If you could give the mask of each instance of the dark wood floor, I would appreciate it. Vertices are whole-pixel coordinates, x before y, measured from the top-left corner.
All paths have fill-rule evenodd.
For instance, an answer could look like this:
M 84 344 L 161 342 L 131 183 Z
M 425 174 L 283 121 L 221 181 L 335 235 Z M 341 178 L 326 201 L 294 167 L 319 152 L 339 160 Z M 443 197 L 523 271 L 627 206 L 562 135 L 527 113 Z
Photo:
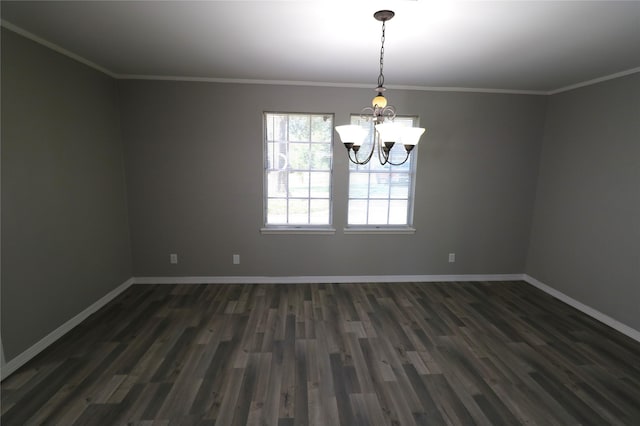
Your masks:
M 354 425 L 475 424 L 640 425 L 640 344 L 522 282 L 484 283 L 239 285 L 135 285 L 2 383 L 2 425 L 49 424 L 93 424 L 324 425 Z

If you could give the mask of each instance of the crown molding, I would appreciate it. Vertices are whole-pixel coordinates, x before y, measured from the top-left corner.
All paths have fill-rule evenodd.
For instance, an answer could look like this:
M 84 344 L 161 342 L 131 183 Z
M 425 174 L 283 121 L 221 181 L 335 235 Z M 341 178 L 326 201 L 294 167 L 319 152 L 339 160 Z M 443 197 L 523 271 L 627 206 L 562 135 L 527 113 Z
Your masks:
M 606 81 L 622 77 L 636 73 L 640 72 L 640 67 L 636 67 L 631 69 L 600 77 L 571 85 L 567 86 L 547 92 L 548 95 L 553 95 L 561 93 L 583 87 L 589 86 Z
M 148 80 L 171 81 L 200 82 L 235 84 L 276 85 L 291 86 L 324 87 L 347 88 L 360 88 L 370 89 L 374 88 L 371 84 L 349 83 L 323 82 L 288 80 L 237 79 L 225 78 L 194 77 L 176 76 L 142 75 L 120 74 L 115 78 L 126 80 Z M 458 92 L 485 93 L 510 94 L 543 95 L 548 95 L 546 91 L 519 90 L 503 89 L 479 88 L 449 87 L 422 86 L 402 85 L 386 85 L 387 89 L 396 90 L 423 91 Z
M 101 72 L 113 78 L 118 78 L 118 75 L 105 68 L 54 43 L 48 41 L 7 21 L 3 19 L 0 19 L 0 25 L 5 28 L 22 36 L 28 39 L 44 46 L 54 51 L 92 68 Z
M 147 75 L 118 74 L 116 78 L 124 80 L 148 80 L 171 81 L 200 82 L 214 83 L 233 84 L 273 85 L 323 87 L 352 88 L 372 88 L 372 85 L 351 83 L 342 83 L 320 82 L 307 81 L 285 80 L 244 79 L 227 78 L 205 77 L 173 76 Z
M 147 75 L 125 74 L 118 74 L 62 47 L 46 40 L 3 19 L 0 19 L 0 26 L 42 45 L 118 80 L 141 80 L 199 82 L 231 84 L 277 85 L 292 86 L 351 88 L 372 88 L 371 84 L 324 82 L 289 80 L 245 79 L 227 78 L 178 76 Z M 398 90 L 452 92 L 481 93 L 549 96 L 632 74 L 640 72 L 640 66 L 632 69 L 627 70 L 547 91 L 543 90 L 531 90 L 484 88 L 454 87 L 401 85 L 388 85 L 389 89 Z

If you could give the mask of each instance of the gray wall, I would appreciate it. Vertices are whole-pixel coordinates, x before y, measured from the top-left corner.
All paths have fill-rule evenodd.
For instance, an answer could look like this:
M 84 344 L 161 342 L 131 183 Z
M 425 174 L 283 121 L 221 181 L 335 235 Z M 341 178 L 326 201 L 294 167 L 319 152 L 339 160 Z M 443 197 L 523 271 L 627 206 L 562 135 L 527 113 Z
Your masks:
M 233 276 L 483 274 L 527 273 L 564 293 L 639 330 L 640 271 L 640 186 L 639 74 L 553 96 L 536 96 L 391 90 L 388 97 L 401 113 L 419 115 L 427 131 L 420 145 L 415 210 L 416 235 L 345 235 L 347 198 L 347 161 L 342 147 L 336 142 L 333 191 L 335 235 L 262 235 L 262 112 L 271 111 L 335 113 L 335 124 L 342 124 L 369 102 L 373 90 L 151 81 L 117 81 L 2 29 L 2 344 L 10 360 L 131 276 Z M 179 265 L 169 265 L 168 254 L 180 255 Z M 447 263 L 448 252 L 457 252 L 457 263 Z M 242 264 L 232 266 L 233 253 L 241 254 Z M 122 157 L 123 142 L 127 176 L 127 192 Z M 131 222 L 131 249 L 127 219 Z
M 121 81 L 120 93 L 135 276 L 266 276 L 464 274 L 523 273 L 527 251 L 546 98 L 539 96 L 389 90 L 388 97 L 401 114 L 417 114 L 428 130 L 419 147 L 415 213 L 416 235 L 343 235 L 346 224 L 348 163 L 342 145 L 334 144 L 334 235 L 260 235 L 263 217 L 263 182 L 262 111 L 335 113 L 335 124 L 347 123 L 350 115 L 369 103 L 374 90 L 312 87 L 244 85 L 159 81 Z M 179 253 L 179 264 L 170 266 L 168 253 Z M 449 251 L 458 254 L 456 264 L 446 262 Z M 233 253 L 241 254 L 241 265 L 231 265 Z
M 632 75 L 552 96 L 550 100 L 545 128 L 531 242 L 526 270 L 529 275 L 581 302 L 640 331 L 640 72 Z
M 2 295 L 1 300 L 2 342 L 8 361 L 132 276 L 116 81 L 111 78 L 2 28 L 2 165 L 2 232 Z

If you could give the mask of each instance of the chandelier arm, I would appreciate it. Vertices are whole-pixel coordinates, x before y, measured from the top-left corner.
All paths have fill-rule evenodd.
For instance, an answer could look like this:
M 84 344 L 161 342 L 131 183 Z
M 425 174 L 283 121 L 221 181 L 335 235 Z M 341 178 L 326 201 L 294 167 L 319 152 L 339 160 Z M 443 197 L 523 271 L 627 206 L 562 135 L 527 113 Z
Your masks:
M 410 154 L 411 153 L 407 152 L 405 158 L 402 162 L 398 163 L 394 163 L 387 159 L 387 163 L 393 166 L 399 166 L 405 163 L 406 163 L 409 158 Z
M 375 146 L 375 142 L 372 146 L 370 151 L 367 157 L 367 158 L 363 164 L 367 164 L 371 159 L 373 155 L 374 151 L 376 147 Z
M 382 116 L 389 119 L 393 121 L 395 119 L 396 115 L 396 111 L 394 106 L 390 105 L 389 105 L 382 109 L 381 114 Z
M 375 148 L 375 144 L 374 144 L 368 155 L 365 159 L 361 161 L 357 159 L 357 152 L 354 151 L 354 158 L 352 159 L 350 154 L 351 150 L 348 153 L 349 160 L 353 163 L 359 165 L 366 165 L 371 159 Z
M 349 151 L 348 156 L 349 160 L 354 164 L 359 165 L 363 165 L 367 164 L 369 160 L 368 159 L 362 162 L 357 159 L 357 153 L 354 152 L 354 158 L 351 158 L 351 155 Z
M 385 154 L 384 148 L 379 136 L 376 131 L 376 134 L 374 138 L 374 145 L 377 147 L 378 155 L 379 162 L 384 166 L 385 165 L 389 162 L 389 157 L 390 153 Z
M 384 166 L 385 165 L 388 163 L 388 157 L 386 156 L 385 155 L 383 150 L 379 145 L 378 150 L 378 156 L 380 164 Z
M 374 108 L 370 107 L 365 107 L 361 110 L 360 114 L 360 118 L 368 121 L 370 120 L 372 115 L 375 115 L 375 111 Z
M 357 153 L 354 152 L 354 158 L 351 157 L 351 151 L 348 152 L 348 157 L 351 163 L 358 165 L 363 165 L 367 163 L 365 162 L 359 162 L 357 159 Z

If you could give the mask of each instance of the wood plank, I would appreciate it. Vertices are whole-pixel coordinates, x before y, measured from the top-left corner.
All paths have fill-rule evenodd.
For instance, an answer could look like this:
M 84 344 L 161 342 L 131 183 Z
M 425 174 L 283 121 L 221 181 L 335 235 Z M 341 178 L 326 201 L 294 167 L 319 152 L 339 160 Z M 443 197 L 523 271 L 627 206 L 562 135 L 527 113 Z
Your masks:
M 521 424 L 536 425 L 601 424 L 640 424 L 640 344 L 522 282 L 458 282 L 454 283 L 266 284 L 134 285 L 1 383 L 2 425 L 44 424 L 227 425 L 402 425 Z

